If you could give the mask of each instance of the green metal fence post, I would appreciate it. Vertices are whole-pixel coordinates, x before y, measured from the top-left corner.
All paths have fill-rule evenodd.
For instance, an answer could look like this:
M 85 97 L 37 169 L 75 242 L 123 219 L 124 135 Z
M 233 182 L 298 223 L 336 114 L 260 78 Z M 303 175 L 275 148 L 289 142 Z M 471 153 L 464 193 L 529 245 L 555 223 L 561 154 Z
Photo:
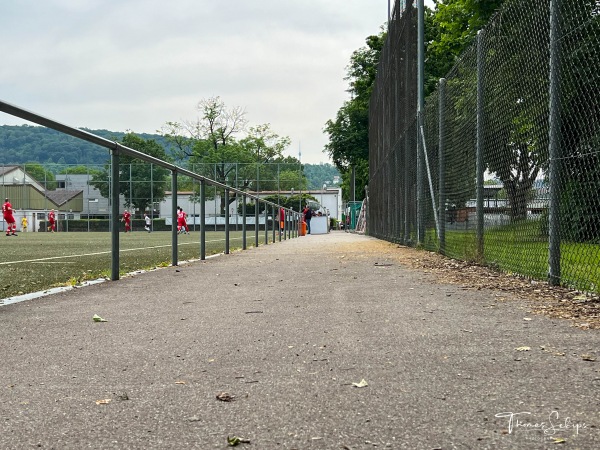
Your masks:
M 483 48 L 484 30 L 479 30 L 477 37 L 477 103 L 476 112 L 477 116 L 476 121 L 476 215 L 477 219 L 476 230 L 476 257 L 479 263 L 484 261 L 484 213 L 483 208 L 484 204 L 483 200 L 484 188 L 484 175 L 485 167 L 483 159 L 484 144 L 483 140 L 484 114 L 484 83 L 483 79 L 484 75 L 484 52 Z
M 171 183 L 172 197 L 172 206 L 171 210 L 172 220 L 172 231 L 171 235 L 172 245 L 172 266 L 178 266 L 178 255 L 177 214 L 177 203 L 178 199 L 177 192 L 177 173 L 176 169 L 171 171 L 172 177 Z
M 230 245 L 229 216 L 229 189 L 224 189 L 224 193 L 225 209 L 224 213 L 225 227 L 225 254 L 229 254 L 230 250 Z
M 549 93 L 549 188 L 550 192 L 549 205 L 549 272 L 548 276 L 550 285 L 559 285 L 561 276 L 560 223 L 559 219 L 560 211 L 560 164 L 561 160 L 560 133 L 560 37 L 561 30 L 559 19 L 561 0 L 550 0 L 550 71 L 549 76 L 550 80 Z
M 446 251 L 446 241 L 445 237 L 446 225 L 446 213 L 445 209 L 446 201 L 445 178 L 445 118 L 444 114 L 445 106 L 445 95 L 446 79 L 442 78 L 439 81 L 439 88 L 438 109 L 439 107 L 438 124 L 439 131 L 438 140 L 438 155 L 439 171 L 438 175 L 439 181 L 439 196 L 438 200 L 439 222 L 439 252 L 444 256 Z
M 205 202 L 206 196 L 206 183 L 203 178 L 200 182 L 200 254 L 201 260 L 206 260 L 206 216 L 205 218 L 206 208 Z
M 119 171 L 119 154 L 118 147 L 116 147 L 110 151 L 111 161 L 111 178 L 110 182 L 111 196 L 111 274 L 111 280 L 115 281 L 119 279 L 119 194 L 119 184 L 120 180 Z
M 247 197 L 244 193 L 244 195 L 242 195 L 242 249 L 245 250 L 247 249 L 247 238 L 246 234 L 247 230 L 247 218 L 246 209 L 247 201 Z
M 257 197 L 255 204 L 255 247 L 259 247 L 259 210 L 260 202 Z

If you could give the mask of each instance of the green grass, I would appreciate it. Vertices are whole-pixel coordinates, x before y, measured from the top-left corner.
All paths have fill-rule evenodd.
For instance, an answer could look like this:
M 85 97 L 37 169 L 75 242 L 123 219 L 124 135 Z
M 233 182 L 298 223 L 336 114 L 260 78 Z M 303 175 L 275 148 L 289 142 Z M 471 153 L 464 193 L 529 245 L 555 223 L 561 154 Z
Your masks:
M 518 224 L 488 229 L 484 233 L 484 264 L 500 269 L 504 272 L 520 274 L 533 279 L 547 280 L 548 266 L 548 239 L 539 235 L 539 223 L 534 221 L 526 221 Z M 563 242 L 561 246 L 561 284 L 571 288 L 594 293 L 600 292 L 600 245 L 594 244 Z M 475 231 L 460 231 L 448 230 L 446 234 L 446 256 L 453 258 L 477 263 L 477 248 Z M 437 250 L 437 238 L 434 231 L 430 230 L 426 235 L 425 247 L 430 250 Z
M 0 234 L 0 299 L 43 290 L 53 287 L 73 284 L 102 277 L 111 277 L 111 234 L 104 232 L 72 232 L 70 233 L 20 233 L 18 237 L 6 237 Z M 138 270 L 170 265 L 172 255 L 170 231 L 148 233 L 141 231 L 132 233 L 120 233 L 119 273 L 123 274 Z M 178 236 L 178 261 L 198 259 L 200 255 L 200 233 L 196 231 L 189 234 Z M 225 252 L 225 232 L 206 231 L 206 255 Z M 242 247 L 242 231 L 230 231 L 230 252 Z M 255 239 L 254 231 L 247 231 L 247 247 L 254 246 Z M 264 244 L 265 235 L 264 230 L 259 232 L 259 245 Z M 269 242 L 272 242 L 272 231 L 269 231 Z

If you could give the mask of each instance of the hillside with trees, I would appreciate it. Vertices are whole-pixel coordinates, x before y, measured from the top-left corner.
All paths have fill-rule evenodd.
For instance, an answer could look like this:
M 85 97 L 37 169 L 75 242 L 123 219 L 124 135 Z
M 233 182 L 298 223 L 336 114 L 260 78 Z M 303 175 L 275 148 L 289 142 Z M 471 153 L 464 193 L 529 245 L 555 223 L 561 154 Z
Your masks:
M 55 165 L 66 167 L 82 166 L 94 169 L 103 167 L 110 159 L 107 149 L 45 127 L 28 125 L 13 126 L 3 125 L 0 128 L 0 165 L 20 165 L 36 163 L 36 167 Z M 126 136 L 134 135 L 146 141 L 154 141 L 165 149 L 166 156 L 180 164 L 187 165 L 191 156 L 196 166 L 200 160 L 212 166 L 219 160 L 212 155 L 203 155 L 199 158 L 194 152 L 185 153 L 184 142 L 176 141 L 174 133 L 166 137 L 160 134 L 136 133 L 129 133 L 116 131 L 83 129 L 84 130 L 112 141 L 123 142 Z M 324 183 L 331 185 L 335 176 L 340 175 L 336 167 L 330 164 L 303 164 L 303 173 L 307 180 L 308 189 L 320 189 Z M 267 129 L 256 127 L 254 135 L 245 139 L 243 143 L 248 149 L 253 146 L 252 153 L 261 152 L 259 147 L 267 136 L 269 140 Z M 288 180 L 288 173 L 281 174 L 281 180 L 286 180 L 284 185 L 298 183 L 298 179 Z M 288 161 L 281 156 L 276 160 L 284 166 Z M 293 157 L 289 167 L 300 164 Z M 230 162 L 248 163 L 247 158 Z M 233 154 L 226 157 L 236 158 Z M 281 152 L 282 147 L 276 151 Z M 65 170 L 59 168 L 58 172 Z
M 5 165 L 10 164 L 23 164 L 27 162 L 36 162 L 42 164 L 89 165 L 104 165 L 110 157 L 107 149 L 45 127 L 27 125 L 15 126 L 1 125 L 0 130 L 0 153 L 2 157 L 0 162 Z M 121 141 L 129 133 L 104 130 L 81 129 L 112 141 Z M 158 134 L 134 133 L 144 140 L 153 140 L 166 149 L 167 154 L 171 153 L 171 146 L 165 138 Z

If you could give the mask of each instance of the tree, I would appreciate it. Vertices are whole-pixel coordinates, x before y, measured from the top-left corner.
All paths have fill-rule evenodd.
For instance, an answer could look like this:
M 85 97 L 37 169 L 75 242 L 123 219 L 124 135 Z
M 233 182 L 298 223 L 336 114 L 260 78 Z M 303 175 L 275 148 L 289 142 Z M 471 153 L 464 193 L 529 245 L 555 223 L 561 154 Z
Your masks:
M 170 122 L 163 128 L 164 136 L 176 147 L 178 157 L 187 160 L 190 170 L 226 185 L 240 189 L 265 190 L 283 189 L 280 185 L 278 164 L 300 166 L 300 162 L 293 158 L 283 158 L 283 152 L 290 144 L 290 138 L 278 136 L 267 123 L 246 129 L 247 123 L 244 110 L 239 107 L 228 109 L 219 96 L 202 100 L 198 104 L 199 117 L 195 121 L 182 123 Z M 221 196 L 221 215 L 226 212 L 225 198 Z M 304 184 L 300 177 L 294 182 L 300 189 Z M 293 177 L 291 173 L 286 173 L 286 181 L 290 181 Z M 228 201 L 232 202 L 236 199 L 232 195 Z M 239 137 L 242 133 L 246 133 L 244 137 Z
M 161 202 L 165 197 L 166 184 L 170 171 L 162 167 L 138 160 L 130 156 L 124 155 L 120 157 L 119 172 L 119 193 L 124 196 L 125 204 L 128 208 L 138 209 L 141 213 L 152 207 L 152 202 Z M 146 140 L 133 133 L 127 133 L 120 142 L 125 146 L 162 160 L 168 160 L 165 149 L 153 140 Z M 104 170 L 93 175 L 90 184 L 99 190 L 104 197 L 110 197 L 109 188 L 110 165 L 106 164 Z
M 445 76 L 452 68 L 463 51 L 472 44 L 478 32 L 486 25 L 493 14 L 504 4 L 506 0 L 443 0 L 434 0 L 435 10 L 425 9 L 425 40 L 426 44 L 425 53 L 425 96 L 429 95 L 437 86 L 439 79 Z
M 60 174 L 72 174 L 70 175 L 76 174 L 83 175 L 92 174 L 96 175 L 102 172 L 96 169 L 90 169 L 90 167 L 83 165 L 79 165 L 77 166 L 64 168 L 59 171 Z
M 364 187 L 368 181 L 369 137 L 368 132 L 368 110 L 370 97 L 377 70 L 377 66 L 386 35 L 382 30 L 380 34 L 367 37 L 366 46 L 357 50 L 352 54 L 345 79 L 349 81 L 350 100 L 346 101 L 338 111 L 335 119 L 327 121 L 324 130 L 329 136 L 329 143 L 324 147 L 343 176 L 343 180 L 348 180 L 353 166 L 357 172 L 356 183 L 357 200 L 364 198 Z M 344 190 L 344 198 L 349 199 L 349 191 Z
M 44 186 L 46 190 L 55 190 L 57 186 L 56 180 L 54 174 L 50 171 L 40 164 L 36 162 L 29 162 L 24 164 L 23 170 L 39 183 Z
M 598 41 L 600 37 L 600 25 L 598 4 L 597 0 L 575 0 L 571 2 L 563 2 L 565 7 L 561 13 L 563 31 L 561 41 L 561 142 L 561 148 L 563 152 L 561 179 L 562 183 L 561 209 L 560 214 L 561 223 L 560 228 L 564 239 L 580 242 L 586 241 L 600 243 L 600 202 L 598 197 L 600 190 L 600 93 L 600 59 L 598 55 Z

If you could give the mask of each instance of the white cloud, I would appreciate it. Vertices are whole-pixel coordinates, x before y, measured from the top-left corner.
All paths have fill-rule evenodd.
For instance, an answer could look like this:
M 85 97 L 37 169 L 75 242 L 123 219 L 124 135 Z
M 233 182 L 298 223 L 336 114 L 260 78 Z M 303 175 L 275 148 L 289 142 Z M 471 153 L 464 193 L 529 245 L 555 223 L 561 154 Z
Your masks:
M 250 124 L 270 123 L 277 134 L 291 136 L 292 142 L 289 153 L 296 156 L 301 141 L 303 161 L 313 163 L 329 160 L 322 150 L 328 139 L 321 129 L 347 98 L 345 68 L 353 51 L 363 46 L 367 35 L 378 33 L 387 16 L 387 3 L 383 0 L 249 0 L 232 2 L 212 0 L 95 0 L 22 0 L 4 5 L 0 21 L 0 49 L 4 59 L 0 69 L 0 97 L 5 101 L 73 126 L 121 131 L 156 132 L 165 122 L 191 119 L 196 116 L 195 106 L 200 99 L 219 95 L 228 106 L 243 106 L 247 111 Z M 24 122 L 0 112 L 0 123 L 15 124 Z

